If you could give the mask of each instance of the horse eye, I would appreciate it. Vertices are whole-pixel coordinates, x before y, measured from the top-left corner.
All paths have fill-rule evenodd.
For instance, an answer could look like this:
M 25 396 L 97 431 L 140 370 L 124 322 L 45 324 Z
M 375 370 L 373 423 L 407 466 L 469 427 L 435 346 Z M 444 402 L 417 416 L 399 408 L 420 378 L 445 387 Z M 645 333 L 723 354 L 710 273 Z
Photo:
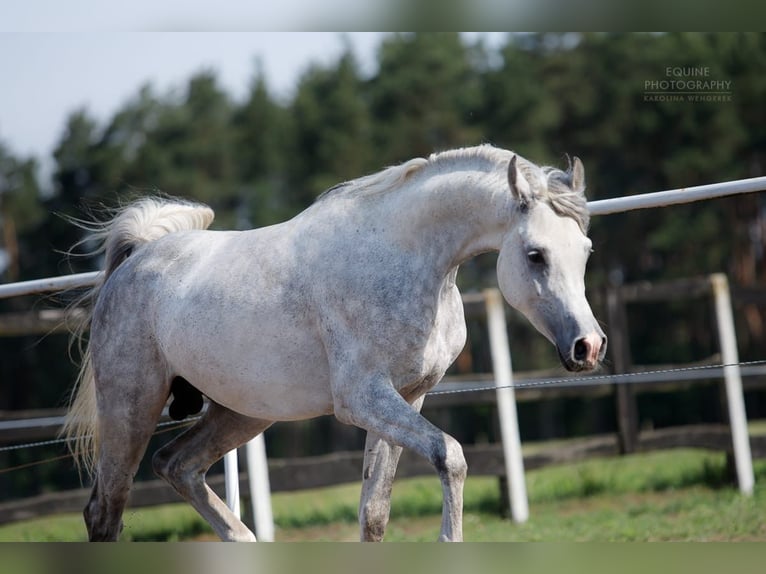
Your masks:
M 545 259 L 544 255 L 542 251 L 537 249 L 532 250 L 528 251 L 527 255 L 529 262 L 535 265 L 541 265 L 545 264 Z

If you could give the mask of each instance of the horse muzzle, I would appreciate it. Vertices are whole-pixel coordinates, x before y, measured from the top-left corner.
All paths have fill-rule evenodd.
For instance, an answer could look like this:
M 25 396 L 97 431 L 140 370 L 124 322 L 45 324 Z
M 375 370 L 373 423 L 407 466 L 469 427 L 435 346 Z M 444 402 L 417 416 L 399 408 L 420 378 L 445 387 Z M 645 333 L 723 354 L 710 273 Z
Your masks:
M 602 333 L 592 332 L 575 340 L 574 342 L 566 353 L 562 352 L 561 346 L 557 346 L 558 354 L 563 366 L 569 371 L 575 372 L 592 370 L 596 368 L 604 358 L 607 346 L 607 337 Z

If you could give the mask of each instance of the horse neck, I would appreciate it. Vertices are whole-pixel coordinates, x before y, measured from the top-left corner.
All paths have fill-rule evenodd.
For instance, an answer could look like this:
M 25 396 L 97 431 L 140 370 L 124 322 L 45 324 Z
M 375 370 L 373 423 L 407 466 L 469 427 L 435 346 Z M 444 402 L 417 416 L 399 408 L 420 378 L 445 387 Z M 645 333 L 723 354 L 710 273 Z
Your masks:
M 420 241 L 426 251 L 431 252 L 436 248 L 439 253 L 434 255 L 449 269 L 480 253 L 499 250 L 503 239 L 513 219 L 513 201 L 508 187 L 505 170 L 467 169 L 463 166 L 458 166 L 453 170 L 435 170 L 416 175 L 396 199 L 401 202 L 397 209 L 391 211 L 408 241 Z

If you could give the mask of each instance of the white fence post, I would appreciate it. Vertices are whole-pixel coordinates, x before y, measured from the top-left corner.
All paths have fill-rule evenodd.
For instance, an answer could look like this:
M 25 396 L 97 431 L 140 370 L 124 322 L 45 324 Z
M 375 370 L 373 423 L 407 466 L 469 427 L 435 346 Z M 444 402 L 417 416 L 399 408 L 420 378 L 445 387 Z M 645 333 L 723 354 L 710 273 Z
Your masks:
M 714 295 L 719 337 L 724 368 L 724 373 L 727 401 L 739 490 L 746 495 L 752 495 L 754 483 L 754 478 L 745 407 L 736 337 L 728 281 L 725 274 L 713 274 L 711 278 Z
M 274 541 L 274 530 L 273 517 L 270 496 L 270 488 L 264 438 L 262 433 L 246 444 L 246 458 L 248 481 L 251 499 L 256 538 L 261 541 Z M 226 499 L 226 504 L 237 517 L 241 518 L 238 460 L 238 449 L 233 449 L 224 455 L 224 464 Z
M 270 496 L 271 496 L 264 436 L 262 432 L 246 444 L 246 451 L 249 489 L 250 493 L 256 538 L 260 541 L 274 541 L 274 523 Z
M 240 504 L 239 482 L 238 461 L 237 449 L 233 449 L 224 455 L 224 464 L 226 503 L 230 510 L 239 518 L 241 517 Z
M 484 291 L 484 296 L 487 314 L 490 344 L 497 398 L 501 434 L 512 519 L 518 523 L 526 522 L 529 516 L 529 512 L 522 454 L 513 380 L 510 352 L 508 341 L 503 299 L 499 289 L 489 289 Z

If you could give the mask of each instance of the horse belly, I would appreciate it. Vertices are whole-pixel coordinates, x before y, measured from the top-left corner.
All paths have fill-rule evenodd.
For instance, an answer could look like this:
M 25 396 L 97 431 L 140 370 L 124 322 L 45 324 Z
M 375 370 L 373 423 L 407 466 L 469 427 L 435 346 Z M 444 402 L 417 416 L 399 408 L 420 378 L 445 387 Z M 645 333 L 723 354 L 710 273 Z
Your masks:
M 168 362 L 176 373 L 185 378 L 212 400 L 243 415 L 271 420 L 297 420 L 332 413 L 333 404 L 329 381 L 329 369 L 323 347 L 307 327 L 283 322 L 272 328 L 262 320 L 248 325 L 232 320 L 225 331 L 214 325 L 183 334 L 179 332 L 175 340 L 164 345 Z

